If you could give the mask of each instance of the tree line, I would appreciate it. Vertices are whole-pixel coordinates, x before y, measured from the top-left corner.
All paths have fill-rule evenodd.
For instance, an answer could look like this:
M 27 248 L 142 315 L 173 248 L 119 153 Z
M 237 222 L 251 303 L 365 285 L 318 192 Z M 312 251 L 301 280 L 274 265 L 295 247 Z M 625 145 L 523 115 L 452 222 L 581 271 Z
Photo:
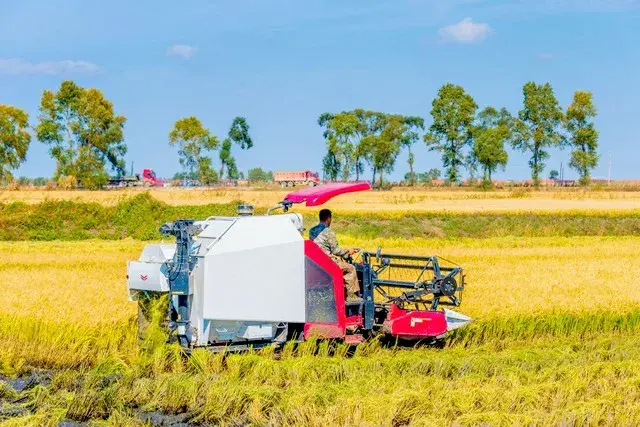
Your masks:
M 70 188 L 79 185 L 85 188 L 94 189 L 103 187 L 109 180 L 108 170 L 120 177 L 126 175 L 124 157 L 128 151 L 124 138 L 125 117 L 115 113 L 113 105 L 98 89 L 81 87 L 72 81 L 63 81 L 57 91 L 45 90 L 41 98 L 37 123 L 31 127 L 27 113 L 16 107 L 0 104 L 0 183 L 13 180 L 12 170 L 17 169 L 25 160 L 32 137 L 31 130 L 38 141 L 48 146 L 50 155 L 56 162 L 54 181 L 64 181 Z M 169 145 L 177 147 L 179 162 L 184 169 L 183 176 L 189 176 L 206 184 L 214 183 L 224 177 L 235 179 L 241 177 L 231 150 L 235 144 L 242 149 L 250 149 L 253 145 L 246 119 L 238 116 L 233 120 L 226 138 L 220 143 L 219 138 L 211 133 L 196 117 L 185 117 L 177 121 L 168 135 Z M 217 149 L 220 165 L 218 171 L 214 168 L 210 152 Z M 265 173 L 260 170 L 253 172 L 253 176 Z
M 356 109 L 337 113 L 322 113 L 317 122 L 322 127 L 327 150 L 323 160 L 323 173 L 328 180 L 346 180 L 353 176 L 358 181 L 366 163 L 372 171 L 372 182 L 382 185 L 384 173 L 390 173 L 394 168 L 397 157 L 403 149 L 407 149 L 409 173 L 405 176 L 409 184 L 426 179 L 437 179 L 441 176 L 436 169 L 424 174 L 415 174 L 412 146 L 422 138 L 429 150 L 440 153 L 446 181 L 451 184 L 460 183 L 465 168 L 473 180 L 480 167 L 484 182 L 490 183 L 493 173 L 499 169 L 505 170 L 508 160 L 507 145 L 530 156 L 529 164 L 533 181 L 537 186 L 548 159 L 550 148 L 572 148 L 570 166 L 578 172 L 581 184 L 589 184 L 591 172 L 598 164 L 598 133 L 593 122 L 597 112 L 591 91 L 575 91 L 572 102 L 565 111 L 561 108 L 550 83 L 538 84 L 530 81 L 523 86 L 523 106 L 514 117 L 506 108 L 486 107 L 480 111 L 473 97 L 460 86 L 449 83 L 442 86 L 432 104 L 431 112 L 432 123 L 426 130 L 423 118 Z
M 408 153 L 408 167 L 407 182 L 412 183 L 440 178 L 440 171 L 434 168 L 426 173 L 415 173 L 412 147 L 421 140 L 429 149 L 440 153 L 446 181 L 452 184 L 460 182 L 464 169 L 473 178 L 480 167 L 484 181 L 490 182 L 494 171 L 506 168 L 508 160 L 507 145 L 530 155 L 531 178 L 538 184 L 551 148 L 572 147 L 570 166 L 578 172 L 581 183 L 588 184 L 591 172 L 598 163 L 598 133 L 593 122 L 597 112 L 591 92 L 576 91 L 566 111 L 561 108 L 550 83 L 527 82 L 523 88 L 523 106 L 514 116 L 505 108 L 487 107 L 479 111 L 476 101 L 460 86 L 449 83 L 440 88 L 430 111 L 432 124 L 426 129 L 424 119 L 418 116 L 405 116 L 361 109 L 319 115 L 318 123 L 322 128 L 327 150 L 321 164 L 326 180 L 360 180 L 366 165 L 372 172 L 372 182 L 382 186 L 385 174 L 393 172 L 399 152 L 406 149 Z M 120 176 L 126 175 L 124 157 L 128 151 L 124 136 L 125 117 L 115 113 L 113 104 L 98 89 L 81 87 L 72 81 L 63 81 L 57 91 L 45 90 L 41 98 L 37 123 L 31 127 L 27 113 L 16 107 L 0 104 L 0 183 L 14 179 L 11 172 L 25 161 L 33 133 L 38 141 L 48 146 L 50 156 L 56 161 L 55 180 L 64 179 L 87 188 L 100 188 L 109 181 L 108 170 Z M 224 178 L 237 179 L 242 177 L 233 155 L 234 146 L 246 151 L 254 145 L 246 118 L 237 117 L 233 120 L 225 138 L 221 141 L 197 117 L 189 116 L 177 120 L 168 134 L 168 143 L 176 149 L 183 171 L 181 176 L 210 184 Z M 255 167 L 248 175 L 269 179 L 269 173 Z M 219 167 L 214 167 L 212 156 L 217 150 Z

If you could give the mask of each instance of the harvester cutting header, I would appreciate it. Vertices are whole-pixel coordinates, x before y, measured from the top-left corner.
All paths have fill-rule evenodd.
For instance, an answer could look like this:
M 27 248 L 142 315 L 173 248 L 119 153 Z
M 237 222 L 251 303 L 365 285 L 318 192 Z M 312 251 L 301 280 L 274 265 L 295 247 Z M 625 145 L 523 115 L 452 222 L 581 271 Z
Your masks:
M 237 217 L 210 217 L 203 220 L 179 220 L 165 224 L 159 229 L 163 235 L 174 237 L 175 244 L 147 244 L 139 260 L 128 262 L 128 286 L 131 299 L 139 302 L 139 321 L 144 324 L 148 302 L 160 296 L 168 295 L 167 322 L 171 338 L 187 348 L 197 347 L 236 350 L 282 344 L 288 340 L 303 340 L 311 338 L 339 339 L 354 345 L 369 337 L 380 334 L 401 339 L 437 342 L 449 331 L 469 323 L 471 318 L 442 307 L 460 305 L 464 281 L 463 269 L 432 256 L 386 254 L 379 247 L 375 252 L 360 251 L 358 260 L 346 257 L 356 270 L 360 297 L 357 301 L 346 301 L 344 280 L 341 269 L 315 242 L 303 238 L 303 217 L 289 211 L 296 202 L 318 207 L 339 194 L 371 189 L 368 183 L 327 184 L 290 193 L 265 215 L 253 215 L 252 206 L 241 205 Z M 272 215 L 276 209 L 282 209 L 285 213 Z

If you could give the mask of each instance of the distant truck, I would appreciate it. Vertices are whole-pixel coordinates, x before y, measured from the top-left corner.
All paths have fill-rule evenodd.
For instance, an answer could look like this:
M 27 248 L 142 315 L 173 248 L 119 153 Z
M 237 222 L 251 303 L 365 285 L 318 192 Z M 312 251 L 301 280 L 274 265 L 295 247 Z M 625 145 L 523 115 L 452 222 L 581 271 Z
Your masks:
M 292 172 L 274 172 L 274 182 L 279 184 L 283 187 L 293 187 L 297 185 L 315 186 L 320 183 L 319 174 L 315 172 L 313 172 L 306 170 L 308 171 Z
M 157 177 L 153 169 L 146 168 L 148 169 L 143 169 L 142 174 L 133 174 L 129 176 L 122 176 L 110 178 L 108 186 L 111 188 L 134 187 L 144 186 L 145 187 L 159 187 L 164 186 L 165 182 Z

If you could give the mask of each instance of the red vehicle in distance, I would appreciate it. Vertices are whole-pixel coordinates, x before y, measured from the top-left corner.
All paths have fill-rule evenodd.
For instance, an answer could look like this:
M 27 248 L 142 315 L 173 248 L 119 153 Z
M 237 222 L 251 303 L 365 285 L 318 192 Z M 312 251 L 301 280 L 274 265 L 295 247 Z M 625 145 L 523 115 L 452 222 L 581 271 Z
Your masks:
M 111 177 L 109 181 L 108 187 L 112 188 L 133 187 L 138 187 L 142 186 L 147 187 L 160 187 L 164 186 L 165 182 L 164 180 L 157 178 L 156 174 L 152 168 L 144 168 L 141 174 L 135 174 L 128 176 Z

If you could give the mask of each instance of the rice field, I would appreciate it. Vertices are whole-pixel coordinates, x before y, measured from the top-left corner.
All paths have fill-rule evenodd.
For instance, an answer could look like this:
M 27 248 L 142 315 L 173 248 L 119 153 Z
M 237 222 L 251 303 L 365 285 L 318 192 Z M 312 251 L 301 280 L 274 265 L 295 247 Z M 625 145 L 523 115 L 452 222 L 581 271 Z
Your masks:
M 474 317 L 474 324 L 452 337 L 444 350 L 383 348 L 375 342 L 359 347 L 354 356 L 347 356 L 346 347 L 309 344 L 295 350 L 288 346 L 278 358 L 267 352 L 222 357 L 202 351 L 185 360 L 174 347 L 148 342 L 144 350 L 138 346 L 134 321 L 136 305 L 127 301 L 125 262 L 137 258 L 145 242 L 132 240 L 56 242 L 0 242 L 0 300 L 0 380 L 30 375 L 43 375 L 47 380 L 21 393 L 0 384 L 0 425 L 57 425 L 62 419 L 113 425 L 150 425 L 156 417 L 212 425 L 436 425 L 578 425 L 637 425 L 640 421 L 640 285 L 640 237 L 517 238 L 463 239 L 372 239 L 363 242 L 348 234 L 341 239 L 343 245 L 374 249 L 379 245 L 390 252 L 442 255 L 465 266 L 468 285 L 459 311 Z M 23 412 L 16 416 L 3 415 L 10 410 Z
M 422 188 L 410 189 L 397 188 L 387 191 L 373 191 L 344 195 L 331 201 L 331 209 L 353 212 L 383 211 L 388 212 L 398 211 L 435 212 L 447 211 L 454 212 L 521 212 L 538 211 L 542 212 L 571 211 L 607 211 L 611 210 L 640 211 L 640 191 L 617 191 L 587 190 L 567 188 L 538 190 L 520 188 L 491 191 L 476 191 L 465 189 Z M 287 193 L 295 190 L 238 188 L 234 189 L 191 189 L 159 188 L 157 189 L 138 189 L 103 191 L 46 191 L 42 190 L 0 191 L 0 203 L 21 202 L 33 204 L 48 200 L 90 201 L 108 205 L 115 205 L 125 198 L 148 191 L 157 200 L 175 206 L 215 204 L 243 201 L 265 209 L 284 199 Z
M 169 208 L 136 198 L 139 210 L 130 211 L 123 199 L 142 193 L 138 191 L 0 191 L 0 203 L 23 202 L 30 205 L 53 200 L 95 202 L 113 209 L 44 204 L 36 211 L 6 205 L 0 224 L 13 229 L 16 241 L 0 241 L 0 426 L 56 426 L 63 421 L 110 426 L 192 424 L 198 425 L 421 426 L 575 426 L 640 425 L 640 243 L 635 219 L 640 213 L 640 192 L 559 189 L 536 191 L 517 189 L 486 192 L 457 189 L 398 189 L 345 195 L 332 200 L 329 207 L 337 212 L 336 225 L 342 245 L 397 253 L 436 255 L 464 266 L 467 285 L 459 311 L 475 318 L 471 325 L 449 336 L 445 349 L 384 347 L 375 341 L 359 346 L 353 354 L 342 344 L 309 342 L 295 348 L 289 344 L 276 356 L 269 350 L 225 357 L 198 350 L 186 359 L 178 348 L 165 344 L 162 333 L 152 333 L 139 345 L 135 320 L 137 306 L 127 300 L 125 261 L 137 258 L 146 242 L 125 236 L 150 235 L 127 228 L 140 215 L 147 222 L 160 220 L 156 213 Z M 211 209 L 203 204 L 233 204 L 241 200 L 263 209 L 287 194 L 279 190 L 212 189 L 202 190 L 151 189 L 150 196 L 176 208 L 175 215 L 190 215 Z M 19 228 L 22 211 L 30 227 L 39 228 L 30 234 Z M 65 222 L 59 212 L 75 212 L 77 222 Z M 310 220 L 317 210 L 295 207 Z M 375 212 L 377 222 L 369 228 L 362 224 Z M 446 218 L 428 217 L 428 212 L 450 212 Z M 92 232 L 115 240 L 86 239 Z M 526 212 L 540 212 L 542 216 L 534 218 Z

